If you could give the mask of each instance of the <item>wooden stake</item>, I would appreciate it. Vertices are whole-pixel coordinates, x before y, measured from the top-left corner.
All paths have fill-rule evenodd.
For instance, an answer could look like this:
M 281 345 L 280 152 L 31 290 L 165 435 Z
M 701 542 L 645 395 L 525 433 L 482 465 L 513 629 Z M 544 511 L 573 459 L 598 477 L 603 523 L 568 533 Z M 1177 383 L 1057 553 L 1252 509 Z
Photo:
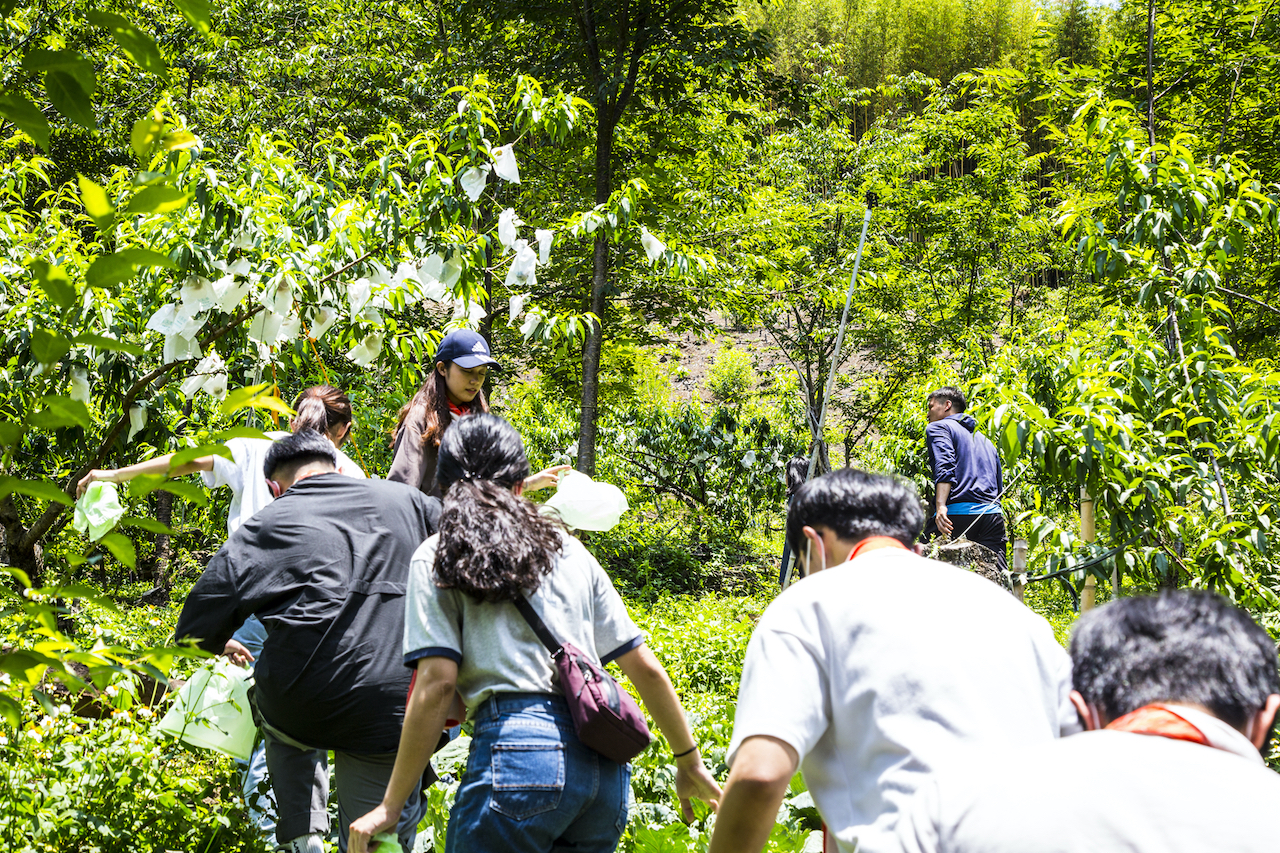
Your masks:
M 1080 495 L 1081 539 L 1088 543 L 1093 543 L 1096 539 L 1096 523 L 1094 501 L 1085 488 L 1081 486 Z M 1086 576 L 1081 598 L 1080 611 L 1084 612 L 1093 609 L 1096 603 L 1096 577 L 1091 573 Z
M 1025 581 L 1027 569 L 1028 544 L 1026 539 L 1019 538 L 1014 540 L 1013 549 L 1013 570 L 1012 575 L 1013 591 L 1018 600 L 1024 602 Z

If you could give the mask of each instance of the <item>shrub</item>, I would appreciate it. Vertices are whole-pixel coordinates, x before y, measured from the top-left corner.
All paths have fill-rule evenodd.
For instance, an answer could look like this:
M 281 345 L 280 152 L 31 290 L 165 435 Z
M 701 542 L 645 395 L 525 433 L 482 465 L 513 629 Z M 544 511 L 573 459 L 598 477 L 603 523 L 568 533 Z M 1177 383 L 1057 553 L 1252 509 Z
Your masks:
M 721 348 L 715 358 L 707 376 L 706 383 L 714 401 L 723 405 L 735 407 L 743 405 L 757 380 L 750 355 L 743 350 L 730 347 Z

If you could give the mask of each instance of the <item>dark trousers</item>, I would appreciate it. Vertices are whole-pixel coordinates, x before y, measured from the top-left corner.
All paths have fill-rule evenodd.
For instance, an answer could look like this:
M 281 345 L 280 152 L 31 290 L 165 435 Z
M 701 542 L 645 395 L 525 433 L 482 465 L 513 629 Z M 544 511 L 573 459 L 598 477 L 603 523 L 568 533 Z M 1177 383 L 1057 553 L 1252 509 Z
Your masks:
M 968 540 L 982 545 L 996 554 L 998 565 L 1001 570 L 1007 570 L 1007 535 L 1003 514 L 968 515 L 964 514 L 947 514 L 953 528 L 953 539 L 963 534 Z M 928 521 L 920 538 L 920 542 L 927 543 L 940 536 L 936 523 L 936 516 L 931 516 Z

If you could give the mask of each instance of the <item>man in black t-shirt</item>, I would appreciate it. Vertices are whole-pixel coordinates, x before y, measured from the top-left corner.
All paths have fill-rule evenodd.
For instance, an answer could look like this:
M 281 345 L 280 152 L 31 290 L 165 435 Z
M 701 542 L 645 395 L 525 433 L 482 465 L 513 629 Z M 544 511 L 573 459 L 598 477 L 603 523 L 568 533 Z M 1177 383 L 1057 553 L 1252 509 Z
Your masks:
M 412 553 L 437 527 L 439 504 L 404 484 L 350 478 L 336 473 L 333 445 L 317 433 L 303 431 L 278 440 L 267 453 L 263 472 L 279 497 L 243 524 L 213 558 L 185 602 L 176 636 L 198 638 L 201 647 L 217 653 L 249 615 L 257 615 L 266 626 L 267 638 L 257 664 L 252 702 L 266 740 L 268 764 L 279 813 L 276 837 L 288 850 L 304 853 L 321 850 L 329 830 L 327 750 L 336 752 L 340 824 L 339 846 L 344 848 L 350 815 L 362 815 L 381 800 L 398 745 L 410 675 L 401 660 L 406 580 Z M 410 850 L 422 808 L 418 797 L 411 797 L 399 829 L 401 844 Z

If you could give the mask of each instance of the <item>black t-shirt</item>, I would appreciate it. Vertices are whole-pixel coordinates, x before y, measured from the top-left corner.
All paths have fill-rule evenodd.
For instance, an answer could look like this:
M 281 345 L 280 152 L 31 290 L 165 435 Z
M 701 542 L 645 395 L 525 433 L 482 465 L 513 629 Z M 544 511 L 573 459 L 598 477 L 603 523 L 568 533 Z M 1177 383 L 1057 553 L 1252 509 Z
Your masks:
M 379 480 L 358 480 L 335 473 L 306 477 L 242 524 L 211 561 L 186 600 L 177 628 L 177 636 L 199 638 L 201 647 L 216 654 L 251 614 L 260 617 L 268 635 L 255 669 L 257 705 L 268 722 L 295 739 L 318 748 L 373 753 L 394 751 L 398 744 L 410 674 L 401 661 L 406 582 L 412 553 L 436 530 L 441 506 L 411 486 Z

